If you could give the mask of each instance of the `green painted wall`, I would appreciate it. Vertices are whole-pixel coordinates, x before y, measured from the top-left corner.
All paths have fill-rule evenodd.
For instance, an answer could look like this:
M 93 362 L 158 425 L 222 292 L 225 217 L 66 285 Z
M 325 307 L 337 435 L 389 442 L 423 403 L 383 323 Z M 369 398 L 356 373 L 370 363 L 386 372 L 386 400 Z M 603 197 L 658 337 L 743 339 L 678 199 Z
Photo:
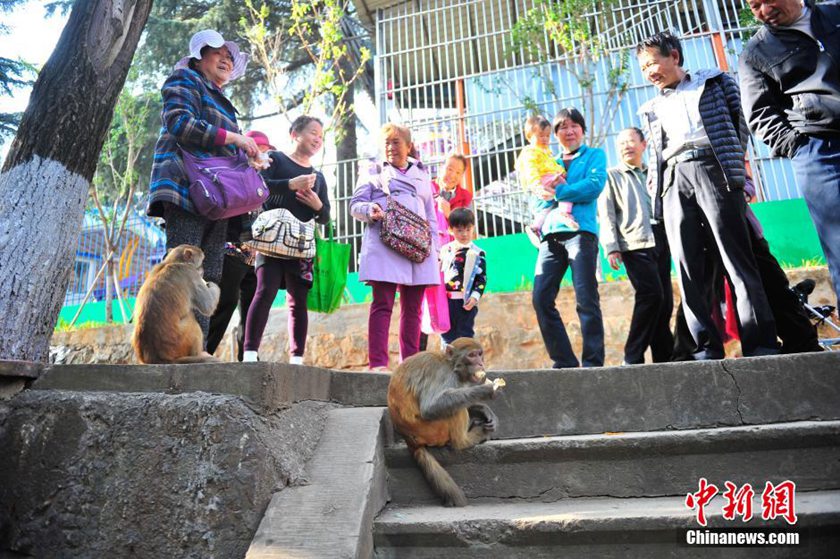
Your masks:
M 765 234 L 773 253 L 785 268 L 825 265 L 824 257 L 804 200 L 796 199 L 752 204 L 752 208 L 763 225 Z M 487 253 L 488 282 L 487 292 L 508 292 L 532 289 L 537 250 L 523 233 L 477 240 L 477 244 Z M 358 273 L 350 273 L 346 293 L 349 303 L 363 303 L 371 300 L 371 289 L 358 281 Z M 104 302 L 97 302 L 86 305 L 76 325 L 104 322 Z M 627 279 L 623 267 L 617 271 L 611 270 L 602 252 L 600 265 L 607 282 Z M 62 309 L 59 320 L 59 328 L 71 321 L 79 306 L 69 306 Z M 280 291 L 273 306 L 280 307 L 285 305 L 285 292 Z M 114 312 L 119 317 L 119 306 L 114 301 Z M 568 273 L 563 283 L 568 284 L 571 278 Z M 128 300 L 129 305 L 133 307 L 133 300 Z

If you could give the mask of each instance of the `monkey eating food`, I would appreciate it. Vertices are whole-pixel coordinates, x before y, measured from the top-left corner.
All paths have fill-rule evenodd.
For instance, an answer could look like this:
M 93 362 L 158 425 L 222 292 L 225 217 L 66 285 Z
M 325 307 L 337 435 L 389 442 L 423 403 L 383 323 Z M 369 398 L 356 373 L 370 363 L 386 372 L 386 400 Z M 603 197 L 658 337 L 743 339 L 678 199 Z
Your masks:
M 487 380 L 484 371 L 483 350 L 480 344 L 471 338 L 458 338 L 442 352 L 423 352 L 410 357 L 397 367 L 391 378 L 388 391 L 388 407 L 395 429 L 403 436 L 412 455 L 436 494 L 440 496 L 445 506 L 464 506 L 468 503 L 463 492 L 426 447 L 438 447 L 448 445 L 457 450 L 469 448 L 487 440 L 497 426 L 497 417 L 488 406 L 480 401 L 491 399 L 504 384 L 503 379 Z
M 216 284 L 202 279 L 204 254 L 200 248 L 190 245 L 180 245 L 169 252 L 162 262 L 154 267 L 138 293 L 135 308 L 135 326 L 132 343 L 138 361 L 143 364 L 214 362 L 219 360 L 203 350 L 203 333 L 194 313 L 196 311 L 206 316 L 211 316 L 219 300 L 220 290 Z

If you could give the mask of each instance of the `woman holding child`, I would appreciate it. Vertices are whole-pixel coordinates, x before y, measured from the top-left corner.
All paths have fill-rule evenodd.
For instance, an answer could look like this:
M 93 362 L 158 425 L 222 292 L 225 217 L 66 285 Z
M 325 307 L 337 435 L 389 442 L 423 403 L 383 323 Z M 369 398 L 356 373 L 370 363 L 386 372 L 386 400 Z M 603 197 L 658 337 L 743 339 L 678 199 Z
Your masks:
M 351 200 L 350 210 L 353 217 L 367 224 L 362 242 L 360 258 L 359 280 L 366 282 L 372 287 L 373 297 L 368 324 L 369 366 L 375 370 L 387 370 L 389 362 L 388 345 L 390 323 L 396 291 L 400 291 L 400 318 L 399 333 L 400 359 L 404 360 L 419 351 L 421 318 L 421 303 L 426 286 L 440 284 L 440 271 L 438 267 L 438 232 L 430 176 L 425 166 L 419 161 L 409 156 L 413 148 L 410 129 L 402 126 L 388 123 L 381 130 L 385 159 L 370 164 L 362 172 Z M 419 263 L 414 262 L 383 243 L 380 238 L 381 224 L 387 203 L 388 192 L 397 201 L 426 220 L 431 230 L 432 246 L 430 255 Z
M 167 78 L 162 88 L 163 106 L 161 117 L 163 126 L 155 147 L 147 215 L 164 218 L 167 251 L 185 243 L 200 247 L 205 255 L 203 266 L 205 280 L 218 284 L 221 280 L 227 220 L 212 220 L 198 214 L 189 194 L 189 185 L 180 150 L 185 150 L 199 157 L 231 156 L 241 149 L 251 158 L 257 157 L 258 148 L 254 140 L 241 134 L 236 119 L 236 109 L 222 91 L 224 86 L 244 74 L 248 58 L 232 41 L 225 41 L 221 34 L 213 30 L 204 30 L 193 35 L 189 43 L 189 54 L 176 63 L 173 73 Z M 209 317 L 196 314 L 206 340 L 209 327 Z
M 572 349 L 570 341 L 555 302 L 564 275 L 570 266 L 583 339 L 582 363 L 584 367 L 604 366 L 604 330 L 596 274 L 598 250 L 597 200 L 606 183 L 606 155 L 603 150 L 586 146 L 583 141 L 587 125 L 582 115 L 576 108 L 565 108 L 558 112 L 552 124 L 552 129 L 562 148 L 562 155 L 556 159 L 565 169 L 565 177 L 559 174 L 549 183 L 544 185 L 540 198 L 553 206 L 544 217 L 540 229 L 541 238 L 535 271 L 532 299 L 541 333 L 554 368 L 576 367 L 580 364 Z M 572 203 L 573 226 L 566 212 L 569 205 L 564 203 Z

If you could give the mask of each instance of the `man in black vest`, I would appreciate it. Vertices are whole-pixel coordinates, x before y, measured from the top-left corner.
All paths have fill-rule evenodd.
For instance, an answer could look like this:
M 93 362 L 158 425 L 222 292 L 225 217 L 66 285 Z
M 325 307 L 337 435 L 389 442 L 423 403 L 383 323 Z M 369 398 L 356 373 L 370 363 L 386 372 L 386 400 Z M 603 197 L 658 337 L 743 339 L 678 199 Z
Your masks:
M 644 77 L 658 88 L 659 94 L 641 107 L 639 112 L 651 146 L 647 188 L 654 194 L 654 218 L 664 217 L 669 246 L 676 266 L 686 320 L 697 349 L 694 359 L 717 359 L 723 357 L 723 343 L 712 318 L 704 287 L 704 246 L 707 237 L 711 238 L 735 290 L 742 348 L 745 357 L 778 353 L 774 321 L 751 248 L 745 215 L 746 203 L 743 192 L 746 173 L 744 161 L 748 132 L 741 110 L 739 90 L 734 78 L 715 68 L 690 72 L 682 69 L 683 55 L 679 40 L 668 33 L 658 33 L 637 45 L 636 53 Z

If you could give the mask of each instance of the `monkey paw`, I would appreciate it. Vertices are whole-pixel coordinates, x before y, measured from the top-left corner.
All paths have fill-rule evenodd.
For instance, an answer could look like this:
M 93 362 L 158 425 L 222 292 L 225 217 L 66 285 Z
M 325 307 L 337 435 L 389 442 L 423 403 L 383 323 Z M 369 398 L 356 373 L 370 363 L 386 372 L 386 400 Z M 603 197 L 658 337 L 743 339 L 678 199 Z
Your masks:
M 497 427 L 496 421 L 494 417 L 485 422 L 482 427 L 485 433 L 491 433 L 496 431 Z

